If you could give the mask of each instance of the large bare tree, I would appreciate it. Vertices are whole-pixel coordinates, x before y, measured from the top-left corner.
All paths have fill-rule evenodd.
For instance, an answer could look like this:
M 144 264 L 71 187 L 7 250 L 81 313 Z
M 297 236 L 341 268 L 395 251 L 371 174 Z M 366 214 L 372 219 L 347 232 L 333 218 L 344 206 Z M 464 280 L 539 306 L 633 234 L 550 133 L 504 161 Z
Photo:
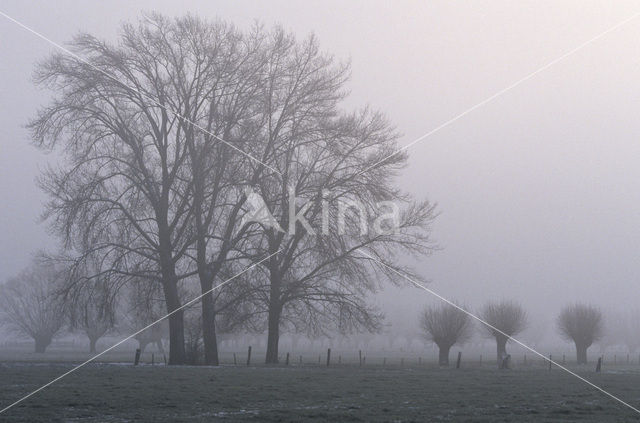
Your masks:
M 65 315 L 64 306 L 56 292 L 60 285 L 61 272 L 51 265 L 33 264 L 0 287 L 0 321 L 11 330 L 21 335 L 31 337 L 35 342 L 35 353 L 43 353 L 63 327 L 65 322 Z
M 206 364 L 217 364 L 216 316 L 246 316 L 248 303 L 267 314 L 269 333 L 267 362 L 277 361 L 278 326 L 287 315 L 310 314 L 305 321 L 317 329 L 326 321 L 338 322 L 340 329 L 377 328 L 380 314 L 366 303 L 366 294 L 375 291 L 385 279 L 400 280 L 396 272 L 412 274 L 408 268 L 394 264 L 393 253 L 404 252 L 419 255 L 429 252 L 428 227 L 434 215 L 432 204 L 416 202 L 393 186 L 393 176 L 406 162 L 406 154 L 393 154 L 397 135 L 381 114 L 367 110 L 350 114 L 340 109 L 349 68 L 321 52 L 313 36 L 301 43 L 280 28 L 265 32 L 259 25 L 244 33 L 223 22 L 211 22 L 192 17 L 170 19 L 151 14 L 136 25 L 123 25 L 119 44 L 111 44 L 86 34 L 76 37 L 70 47 L 91 64 L 66 55 L 55 55 L 38 67 L 37 80 L 58 95 L 30 124 L 35 143 L 43 148 L 63 147 L 65 164 L 44 174 L 40 183 L 50 197 L 46 216 L 72 249 L 100 257 L 114 273 L 158 282 L 163 290 L 170 327 L 170 364 L 185 362 L 181 282 L 197 275 L 202 293 L 202 323 Z M 250 276 L 211 293 L 215 283 L 243 268 L 247 263 L 270 256 L 266 284 Z M 249 218 L 251 189 L 261 196 L 283 231 Z M 328 214 L 334 220 L 324 235 L 315 238 L 297 218 L 319 225 Z M 291 192 L 312 206 L 301 208 L 289 198 Z M 356 215 L 335 210 L 345 203 L 347 209 L 356 202 Z M 393 224 L 376 218 L 391 212 Z M 330 203 L 334 209 L 325 214 L 323 204 Z M 290 212 L 297 216 L 290 225 Z M 363 226 L 376 230 L 362 232 Z
M 566 305 L 563 309 L 558 317 L 557 322 L 559 333 L 566 339 L 575 343 L 577 356 L 577 364 L 587 364 L 587 349 L 591 346 L 593 342 L 601 338 L 604 332 L 604 324 L 601 311 L 596 306 L 581 304 Z
M 269 35 L 258 25 L 250 31 L 241 33 L 230 26 L 219 23 L 211 24 L 191 19 L 185 26 L 189 31 L 173 31 L 182 37 L 175 44 L 184 44 L 188 40 L 193 45 L 206 46 L 194 53 L 191 67 L 205 69 L 198 76 L 205 82 L 206 90 L 192 89 L 189 95 L 191 107 L 185 110 L 191 122 L 198 122 L 205 131 L 198 131 L 183 121 L 185 135 L 188 141 L 189 161 L 192 180 L 191 202 L 193 218 L 194 244 L 189 253 L 194 260 L 202 292 L 202 326 L 205 364 L 218 365 L 218 356 L 216 334 L 216 321 L 222 319 L 230 323 L 229 317 L 249 298 L 252 291 L 247 285 L 237 281 L 232 285 L 211 292 L 217 278 L 219 282 L 242 268 L 253 255 L 247 249 L 248 241 L 260 227 L 245 220 L 247 195 L 243 188 L 255 184 L 264 173 L 274 173 L 266 163 L 272 154 L 271 145 L 261 134 L 264 117 L 256 111 L 257 95 L 264 80 L 267 53 L 265 47 Z M 233 144 L 234 148 L 217 141 L 222 139 Z M 239 148 L 245 154 L 237 154 Z
M 246 293 L 237 298 L 227 292 L 211 292 L 214 282 L 237 262 L 253 257 L 243 249 L 249 233 L 257 225 L 243 224 L 245 196 L 243 188 L 254 184 L 265 172 L 274 173 L 266 164 L 275 153 L 269 140 L 264 137 L 265 117 L 257 108 L 258 95 L 268 75 L 270 35 L 259 26 L 243 33 L 223 21 L 208 21 L 191 16 L 173 19 L 152 13 L 137 24 L 122 26 L 120 44 L 114 45 L 85 34 L 75 38 L 70 48 L 87 59 L 90 66 L 70 56 L 56 55 L 38 67 L 37 80 L 59 94 L 56 100 L 42 111 L 30 125 L 37 144 L 47 149 L 62 143 L 69 163 L 44 175 L 42 185 L 51 198 L 47 215 L 71 247 L 89 254 L 100 254 L 118 272 L 159 281 L 163 288 L 170 324 L 170 364 L 184 362 L 183 313 L 180 308 L 179 284 L 184 279 L 197 274 L 201 285 L 205 363 L 218 364 L 215 330 L 215 317 L 245 299 Z
M 303 330 L 321 332 L 331 323 L 342 331 L 379 329 L 381 315 L 367 301 L 367 295 L 376 291 L 385 280 L 399 281 L 401 277 L 396 272 L 416 277 L 409 268 L 399 265 L 394 259 L 394 252 L 421 255 L 429 252 L 429 225 L 434 217 L 434 207 L 426 202 L 417 203 L 393 185 L 393 176 L 407 162 L 404 154 L 389 155 L 395 151 L 397 134 L 382 114 L 367 109 L 355 112 L 342 111 L 348 67 L 321 51 L 314 36 L 298 42 L 293 35 L 276 28 L 270 39 L 267 70 L 259 97 L 258 111 L 263 118 L 261 134 L 273 151 L 267 163 L 279 173 L 261 176 L 253 187 L 270 219 L 262 219 L 263 234 L 251 243 L 259 249 L 258 257 L 271 257 L 264 265 L 265 276 L 257 279 L 262 285 L 258 308 L 266 314 L 268 335 L 266 363 L 278 362 L 279 329 L 286 323 Z
M 119 44 L 110 44 L 87 34 L 75 37 L 70 48 L 85 59 L 89 64 L 68 55 L 56 54 L 38 66 L 36 77 L 38 82 L 54 91 L 58 96 L 29 124 L 36 144 L 44 148 L 60 147 L 65 156 L 65 165 L 49 170 L 41 179 L 41 184 L 50 198 L 46 215 L 70 246 L 93 255 L 98 254 L 117 271 L 158 281 L 163 288 L 170 329 L 170 364 L 184 363 L 184 334 L 179 285 L 182 279 L 194 274 L 188 253 L 195 240 L 194 213 L 207 213 L 194 206 L 194 182 L 208 183 L 193 176 L 195 170 L 226 172 L 207 162 L 203 165 L 194 162 L 195 157 L 207 161 L 219 150 L 213 148 L 210 155 L 194 144 L 198 140 L 204 147 L 221 141 L 217 136 L 195 137 L 205 129 L 198 124 L 225 131 L 224 122 L 219 122 L 220 116 L 241 119 L 225 109 L 218 115 L 217 105 L 221 98 L 233 97 L 232 86 L 216 84 L 216 79 L 233 74 L 241 59 L 236 52 L 242 44 L 233 29 L 222 23 L 209 24 L 192 17 L 170 20 L 154 14 L 135 25 L 123 24 Z M 221 163 L 231 160 L 226 154 L 214 162 Z M 239 74 L 230 84 L 242 83 Z M 200 194 L 199 201 L 214 201 Z M 227 148 L 240 149 L 222 141 Z
M 488 336 L 495 338 L 497 346 L 497 357 L 498 363 L 501 363 L 506 353 L 506 345 L 509 338 L 516 335 L 524 330 L 527 324 L 527 315 L 525 310 L 517 303 L 513 301 L 504 300 L 499 302 L 486 304 L 481 312 L 482 319 L 496 329 L 483 325 Z
M 460 310 L 448 304 L 444 304 L 437 307 L 430 307 L 424 310 L 421 316 L 420 323 L 426 337 L 437 345 L 439 349 L 439 365 L 444 366 L 449 366 L 449 353 L 452 346 L 456 344 L 463 344 L 471 338 L 472 332 L 472 323 L 468 315 Z

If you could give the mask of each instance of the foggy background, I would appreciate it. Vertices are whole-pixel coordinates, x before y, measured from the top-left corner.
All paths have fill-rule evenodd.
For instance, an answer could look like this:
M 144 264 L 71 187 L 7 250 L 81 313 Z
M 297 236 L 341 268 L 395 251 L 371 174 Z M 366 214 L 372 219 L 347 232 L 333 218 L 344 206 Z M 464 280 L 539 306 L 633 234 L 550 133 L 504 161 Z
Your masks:
M 571 302 L 593 302 L 606 310 L 636 308 L 640 197 L 640 119 L 640 20 L 634 20 L 409 149 L 410 163 L 398 184 L 415 195 L 438 203 L 441 214 L 435 223 L 433 237 L 443 249 L 416 267 L 431 280 L 430 287 L 444 296 L 467 303 L 474 311 L 488 299 L 510 298 L 520 301 L 530 314 L 532 323 L 554 319 L 562 305 Z M 269 26 L 277 22 L 301 36 L 315 32 L 323 49 L 353 63 L 348 108 L 368 104 L 385 112 L 403 135 L 399 144 L 404 145 L 637 12 L 638 2 L 464 2 L 306 2 L 302 4 L 282 2 L 128 2 L 92 3 L 61 1 L 54 3 L 3 1 L 0 10 L 58 43 L 64 44 L 79 30 L 114 40 L 121 20 L 135 20 L 142 11 L 153 9 L 168 15 L 196 14 L 208 18 L 220 17 L 244 28 L 258 20 Z M 56 160 L 32 148 L 23 125 L 47 99 L 30 82 L 34 64 L 53 51 L 54 47 L 0 16 L 0 237 L 0 279 L 4 280 L 26 266 L 34 250 L 55 246 L 44 225 L 37 223 L 45 197 L 34 184 L 39 169 Z M 417 313 L 425 304 L 438 302 L 427 293 L 413 288 L 389 289 L 378 299 L 395 325 L 403 321 L 417 330 Z

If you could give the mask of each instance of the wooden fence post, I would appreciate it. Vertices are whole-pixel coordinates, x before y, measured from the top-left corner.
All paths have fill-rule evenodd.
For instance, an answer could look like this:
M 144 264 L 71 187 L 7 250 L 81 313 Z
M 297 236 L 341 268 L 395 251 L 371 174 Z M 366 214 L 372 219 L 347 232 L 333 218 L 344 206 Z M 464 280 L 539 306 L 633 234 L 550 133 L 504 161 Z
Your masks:
M 363 351 L 359 350 L 359 366 L 362 366 L 362 352 Z
M 548 370 L 550 371 L 552 367 L 552 356 L 553 355 L 549 354 L 549 365 Z
M 135 354 L 134 364 L 136 367 L 139 363 L 141 352 L 140 348 L 136 349 Z
M 234 353 L 233 353 L 234 365 L 237 365 L 237 359 L 235 351 Z
M 152 367 L 154 364 L 154 353 L 152 353 L 151 362 Z
M 602 361 L 602 357 L 599 357 L 598 360 L 596 367 L 596 370 L 595 370 L 597 373 L 601 372 Z
M 332 348 L 328 348 L 327 353 L 327 355 L 326 364 L 328 368 L 330 365 L 331 349 Z
M 249 346 L 248 349 L 247 363 L 246 363 L 248 367 L 250 365 L 251 357 L 252 348 L 253 347 Z
M 288 366 L 289 364 L 290 357 L 290 353 L 288 351 L 286 355 L 286 360 L 285 365 Z
M 458 353 L 456 365 L 456 369 L 459 369 L 461 364 L 461 356 L 462 354 L 460 350 Z

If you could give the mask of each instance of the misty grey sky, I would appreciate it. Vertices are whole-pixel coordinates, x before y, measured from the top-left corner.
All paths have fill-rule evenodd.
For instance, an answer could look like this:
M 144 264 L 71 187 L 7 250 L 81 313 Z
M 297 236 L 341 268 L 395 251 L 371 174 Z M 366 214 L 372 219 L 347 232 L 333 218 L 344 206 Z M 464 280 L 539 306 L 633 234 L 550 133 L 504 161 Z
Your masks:
M 594 302 L 610 309 L 615 304 L 630 307 L 637 303 L 640 241 L 640 118 L 640 18 L 607 35 L 410 149 L 410 165 L 399 181 L 405 189 L 439 204 L 440 213 L 433 236 L 444 249 L 419 265 L 435 291 L 477 307 L 487 298 L 504 297 L 518 299 L 530 309 L 546 310 L 555 315 L 562 304 L 572 301 Z M 402 146 L 640 10 L 640 2 L 514 2 L 492 1 L 464 2 L 248 2 L 140 1 L 84 2 L 62 1 L 42 3 L 3 0 L 0 10 L 57 42 L 64 43 L 80 30 L 115 39 L 120 20 L 134 20 L 143 10 L 155 10 L 172 16 L 190 12 L 201 16 L 224 18 L 244 28 L 257 19 L 268 25 L 278 23 L 302 36 L 314 31 L 324 49 L 352 62 L 349 106 L 369 105 L 385 111 L 403 134 Z M 32 251 L 54 245 L 44 226 L 36 224 L 44 199 L 33 182 L 39 168 L 51 159 L 31 146 L 23 126 L 46 99 L 46 94 L 35 89 L 30 79 L 34 64 L 55 48 L 0 16 L 0 279 L 8 277 L 26 265 Z M 388 290 L 385 295 L 394 306 L 403 301 L 402 313 L 392 308 L 389 313 L 415 320 L 414 309 L 434 300 L 427 294 L 409 290 Z

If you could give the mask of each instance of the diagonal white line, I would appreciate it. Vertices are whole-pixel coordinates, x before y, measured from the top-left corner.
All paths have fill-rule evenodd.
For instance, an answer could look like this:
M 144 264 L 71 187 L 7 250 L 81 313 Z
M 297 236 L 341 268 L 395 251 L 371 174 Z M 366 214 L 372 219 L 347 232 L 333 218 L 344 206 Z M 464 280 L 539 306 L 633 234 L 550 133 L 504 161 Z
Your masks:
M 583 48 L 622 26 L 634 19 L 640 16 L 639 12 L 620 22 L 594 37 L 586 41 L 543 66 L 504 88 L 482 101 L 476 104 L 443 123 L 387 156 L 361 171 L 359 174 L 365 173 L 375 167 L 398 154 L 408 149 L 417 143 L 427 138 L 452 124 L 468 114 L 487 104 L 518 86 L 561 61 L 577 52 Z
M 100 353 L 92 357 L 68 371 L 59 376 L 16 401 L 0 410 L 0 414 L 1 414 L 27 399 L 37 393 L 86 365 L 101 356 L 117 347 L 123 343 L 177 312 L 191 305 L 206 295 L 223 286 L 254 267 L 262 263 L 280 252 L 282 250 L 279 250 L 274 253 L 253 264 L 237 274 L 189 301 L 178 308 L 170 312 L 166 315 L 118 342 Z
M 252 160 L 262 165 L 280 175 L 283 174 L 274 168 L 255 158 L 241 149 L 226 141 L 220 137 L 210 132 L 201 126 L 171 109 L 163 105 L 157 100 L 149 95 L 137 89 L 127 85 L 114 76 L 90 63 L 85 59 L 61 45 L 57 43 L 31 28 L 1 11 L 0 15 L 40 38 L 45 41 L 81 62 L 87 65 L 116 82 L 128 90 L 136 93 L 146 98 L 162 109 L 205 133 Z
M 503 335 L 526 349 L 548 361 L 573 376 L 627 407 L 639 414 L 640 410 L 588 380 L 534 349 L 492 325 L 476 315 L 470 312 L 420 283 L 414 280 L 390 266 L 384 263 L 372 256 L 362 251 L 361 253 L 379 264 L 384 266 L 408 281 L 417 287 L 422 289 L 441 300 L 461 311 L 491 329 Z

